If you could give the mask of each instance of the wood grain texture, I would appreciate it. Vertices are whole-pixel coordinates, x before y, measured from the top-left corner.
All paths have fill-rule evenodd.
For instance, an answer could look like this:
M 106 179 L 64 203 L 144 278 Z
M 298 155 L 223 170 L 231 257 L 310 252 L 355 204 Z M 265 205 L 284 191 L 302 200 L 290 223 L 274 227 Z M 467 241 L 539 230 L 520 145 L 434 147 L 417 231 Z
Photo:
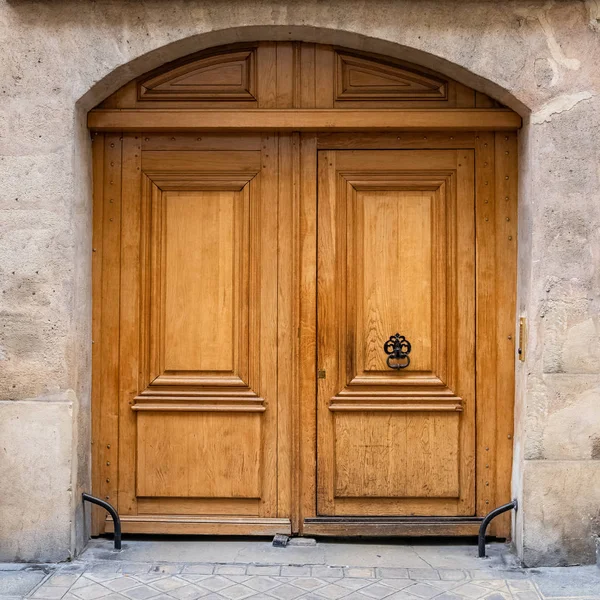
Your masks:
M 137 397 L 136 402 L 130 409 L 135 412 L 143 411 L 160 412 L 264 412 L 266 408 L 261 398 L 260 403 L 252 402 L 223 402 L 222 399 L 215 398 L 211 404 L 210 400 L 203 402 L 171 402 L 165 403 L 159 401 L 165 399 L 160 397 L 153 397 L 160 402 L 144 401 L 148 398 L 142 397 Z
M 297 52 L 297 45 L 293 42 L 278 42 L 276 46 L 276 108 L 294 108 L 297 89 L 297 84 L 295 75 L 295 64 Z
M 104 168 L 105 160 L 104 153 L 105 135 L 96 133 L 92 140 L 93 182 L 93 222 L 92 245 L 92 392 L 91 400 L 93 409 L 92 424 L 92 494 L 102 497 L 106 495 L 104 482 L 101 477 L 103 454 L 101 450 L 104 440 L 104 434 L 102 430 L 102 380 L 101 376 L 103 356 L 100 343 L 102 332 L 102 283 L 103 269 L 102 260 L 103 238 L 103 214 Z M 92 505 L 91 535 L 99 535 L 104 532 L 105 511 L 99 507 Z
M 142 230 L 142 205 L 141 136 L 137 134 L 124 134 L 123 139 L 122 195 L 122 236 L 120 257 L 121 267 L 120 302 L 120 334 L 119 345 L 120 381 L 118 399 L 119 424 L 118 439 L 119 514 L 135 514 L 137 501 L 134 488 L 135 466 L 135 453 L 131 441 L 131 436 L 135 436 L 136 426 L 135 416 L 130 409 L 134 398 L 139 391 L 141 383 L 139 377 L 140 372 L 141 298 L 141 285 L 142 251 L 139 234 Z
M 420 149 L 443 148 L 474 148 L 476 135 L 473 131 L 427 132 L 363 132 L 359 135 L 355 132 L 346 133 L 342 132 L 320 132 L 317 141 L 318 149 L 373 149 L 377 150 L 392 149 Z
M 177 413 L 150 412 L 137 415 L 137 496 L 151 497 L 206 498 L 259 498 L 261 494 L 261 414 Z
M 517 266 L 517 245 L 518 143 L 517 136 L 512 133 L 496 133 L 495 138 L 495 184 L 496 258 L 495 269 L 497 302 L 496 307 L 497 318 L 496 323 L 497 350 L 496 411 L 497 418 L 496 425 L 497 434 L 496 443 L 496 470 L 493 476 L 496 482 L 495 505 L 502 505 L 512 500 L 511 491 L 514 421 L 515 367 L 517 339 L 516 328 Z M 511 514 L 507 513 L 496 519 L 494 534 L 500 537 L 509 537 L 511 528 Z
M 374 60 L 347 51 L 337 50 L 335 54 L 336 62 L 335 85 L 335 102 L 346 101 L 361 101 L 366 102 L 373 100 L 403 101 L 408 100 L 416 101 L 421 100 L 448 100 L 447 82 L 439 77 L 427 74 L 388 60 Z
M 237 517 L 258 517 L 258 499 L 243 500 L 239 498 L 230 499 L 220 498 L 202 498 L 140 497 L 138 501 L 138 511 L 140 516 L 147 515 L 206 515 L 231 515 Z
M 388 520 L 382 518 L 375 521 L 346 520 L 342 521 L 324 518 L 308 519 L 304 524 L 305 535 L 344 537 L 388 537 L 392 536 L 407 537 L 453 536 L 477 536 L 481 520 L 457 520 L 441 519 L 433 521 L 424 518 L 417 518 L 402 520 L 398 519 Z
M 278 517 L 291 516 L 293 530 L 298 531 L 299 464 L 300 406 L 298 399 L 299 380 L 297 359 L 299 342 L 298 335 L 299 304 L 298 285 L 298 230 L 300 138 L 298 134 L 280 134 L 279 139 L 279 203 L 278 226 L 278 328 L 277 341 L 278 363 L 277 375 L 278 381 Z
M 298 372 L 299 428 L 299 470 L 298 513 L 294 516 L 302 534 L 304 518 L 316 515 L 317 458 L 316 453 L 317 425 L 316 405 L 317 371 L 317 309 L 317 148 L 317 136 L 313 134 L 304 134 L 300 140 L 300 192 L 298 213 L 299 231 L 298 249 L 299 279 L 298 293 L 299 297 L 299 312 L 298 335 L 299 352 L 297 356 Z
M 138 82 L 138 97 L 141 101 L 164 100 L 204 101 L 237 100 L 256 101 L 256 48 L 248 48 L 199 57 L 162 71 Z
M 502 106 L 483 94 L 426 68 L 399 59 L 321 44 L 292 41 L 263 41 L 252 43 L 238 43 L 204 50 L 164 65 L 128 83 L 101 103 L 102 108 L 134 109 L 145 110 L 152 106 L 176 110 L 193 107 L 288 108 L 334 107 L 347 108 L 375 107 L 474 108 L 496 108 Z
M 278 351 L 277 339 L 278 311 L 277 265 L 278 213 L 278 139 L 276 135 L 267 134 L 262 136 L 260 187 L 258 202 L 260 212 L 251 224 L 251 228 L 261 229 L 261 242 L 256 254 L 256 260 L 249 262 L 256 272 L 255 279 L 255 287 L 250 289 L 250 298 L 260 298 L 259 311 L 255 313 L 255 317 L 259 322 L 258 335 L 249 342 L 255 346 L 251 351 L 251 356 L 260 356 L 259 390 L 267 408 L 262 418 L 263 433 L 261 437 L 262 471 L 262 491 L 260 499 L 260 517 L 277 517 L 278 463 L 278 444 L 277 433 L 278 413 L 277 409 Z
M 460 446 L 459 451 L 461 468 L 460 477 L 461 496 L 459 500 L 459 509 L 461 514 L 476 514 L 476 379 L 473 375 L 477 373 L 476 364 L 476 247 L 475 152 L 462 149 L 456 152 L 456 186 L 457 206 L 453 221 L 455 226 L 448 232 L 449 243 L 453 250 L 450 256 L 457 274 L 451 278 L 453 289 L 452 293 L 456 300 L 456 312 L 448 316 L 446 323 L 456 341 L 456 347 L 465 351 L 451 351 L 450 355 L 454 360 L 450 362 L 449 368 L 455 372 L 455 384 L 463 400 L 463 410 L 460 423 Z
M 176 171 L 178 173 L 189 171 L 211 172 L 212 171 L 229 173 L 239 171 L 243 171 L 255 174 L 259 165 L 259 156 L 257 152 L 245 150 L 232 150 L 224 152 L 196 151 L 182 151 L 178 149 L 170 151 L 157 151 L 149 150 L 144 152 L 142 158 L 142 168 L 145 173 Z
M 257 51 L 258 73 L 258 80 L 257 84 L 258 92 L 258 107 L 262 109 L 273 108 L 277 107 L 277 44 L 274 42 L 265 42 L 260 44 Z
M 464 130 L 468 131 L 515 130 L 521 127 L 522 121 L 520 115 L 505 109 L 421 109 L 417 108 L 351 109 L 343 110 L 332 109 L 304 108 L 295 110 L 277 109 L 251 110 L 237 109 L 182 109 L 175 111 L 164 109 L 96 109 L 88 114 L 88 127 L 94 131 L 142 131 L 149 132 L 222 131 L 241 130 L 262 131 L 266 130 L 351 131 L 377 130 L 382 131 L 403 131 L 418 130 L 423 131 Z
M 333 47 L 324 45 L 317 45 L 315 61 L 315 84 L 316 88 L 315 95 L 315 106 L 318 108 L 334 108 L 334 99 L 335 75 L 330 75 L 334 73 L 335 65 L 335 51 Z
M 119 355 L 120 323 L 119 318 L 121 274 L 120 276 L 121 226 L 122 141 L 119 135 L 106 135 L 104 142 L 103 186 L 101 198 L 101 208 L 97 212 L 102 221 L 101 265 L 102 271 L 100 292 L 101 314 L 101 328 L 99 337 L 95 341 L 101 354 L 99 370 L 99 410 L 97 414 L 101 416 L 99 426 L 99 467 L 100 493 L 102 498 L 117 505 L 119 510 L 118 496 L 119 414 Z
M 165 264 L 163 309 L 165 325 L 164 336 L 164 368 L 168 371 L 196 371 L 233 372 L 235 359 L 239 346 L 237 341 L 240 324 L 234 294 L 240 293 L 242 271 L 241 266 L 243 219 L 243 197 L 238 191 L 205 191 L 201 192 L 165 192 L 165 223 L 164 240 L 166 257 Z
M 151 158 L 145 162 L 155 169 L 144 172 L 145 192 L 143 219 L 147 225 L 143 237 L 148 248 L 144 265 L 144 285 L 149 289 L 143 305 L 142 336 L 144 351 L 144 384 L 135 402 L 167 397 L 174 400 L 194 397 L 208 399 L 258 399 L 260 360 L 250 359 L 251 341 L 258 339 L 258 320 L 250 320 L 260 296 L 250 294 L 257 288 L 260 269 L 251 269 L 250 257 L 261 244 L 262 229 L 250 225 L 260 221 L 260 152 L 188 151 L 187 172 L 168 158 L 170 151 L 149 151 Z M 156 170 L 160 157 L 164 157 L 162 170 Z M 234 162 L 242 171 L 228 170 Z
M 456 498 L 459 494 L 458 428 L 459 420 L 458 414 L 428 416 L 421 413 L 399 414 L 382 413 L 370 414 L 366 412 L 336 415 L 334 428 L 336 464 L 334 491 L 336 498 L 356 497 L 395 498 L 441 497 Z M 426 477 L 430 473 L 435 473 L 435 477 Z
M 198 106 L 207 107 L 256 108 L 258 104 L 257 98 L 258 92 L 257 55 L 259 43 L 242 43 L 211 48 L 186 56 L 161 66 L 129 82 L 103 101 L 100 106 L 108 108 L 137 108 L 142 110 L 150 106 L 178 109 Z
M 158 515 L 142 515 L 140 516 L 126 516 L 121 519 L 123 533 L 142 534 L 190 535 L 225 535 L 264 536 L 273 536 L 277 533 L 291 535 L 291 528 L 289 519 L 266 518 L 257 518 L 241 516 L 232 517 L 224 516 Z M 112 521 L 107 524 L 107 532 L 112 532 Z
M 387 371 L 386 355 L 381 352 L 381 340 L 398 331 L 412 341 L 412 357 L 410 368 L 419 371 L 432 371 L 432 239 L 433 228 L 432 215 L 435 192 L 420 190 L 366 190 L 355 192 L 354 215 L 356 238 L 353 258 L 349 257 L 349 269 L 356 270 L 356 279 L 348 284 L 357 286 L 356 324 L 358 337 L 355 341 L 356 371 L 365 373 Z
M 142 145 L 142 151 L 218 151 L 231 149 L 231 139 L 230 135 L 216 132 L 212 134 L 184 133 L 180 133 L 176 135 L 170 134 L 149 134 L 141 135 Z M 237 150 L 250 150 L 259 151 L 261 147 L 260 142 L 260 137 L 255 134 L 240 132 L 236 137 L 236 142 L 235 146 Z
M 477 373 L 487 375 L 478 377 L 476 393 L 478 398 L 477 415 L 477 514 L 486 515 L 495 505 L 495 480 L 494 475 L 497 457 L 495 452 L 497 407 L 496 384 L 496 375 L 498 365 L 496 335 L 496 306 L 495 251 L 495 201 L 494 135 L 486 133 L 477 136 L 476 147 L 478 165 L 476 183 L 476 237 L 477 299 L 476 332 L 478 348 L 477 357 Z
M 170 140 L 166 150 L 142 151 L 140 135 L 127 134 L 123 142 L 123 197 L 128 199 L 123 209 L 120 266 L 121 371 L 118 397 L 119 407 L 119 499 L 125 516 L 139 515 L 138 499 L 152 497 L 173 497 L 189 501 L 206 499 L 230 498 L 230 504 L 206 503 L 196 505 L 197 509 L 218 514 L 240 514 L 234 500 L 254 498 L 253 516 L 275 517 L 277 502 L 277 389 L 276 384 L 277 272 L 265 267 L 277 261 L 277 247 L 263 242 L 277 236 L 277 210 L 271 211 L 273 198 L 277 207 L 277 139 L 271 135 L 252 145 L 256 151 L 236 150 L 234 138 L 230 138 L 229 150 L 183 150 Z M 183 151 L 185 160 L 169 159 Z M 177 503 L 162 507 L 177 511 Z

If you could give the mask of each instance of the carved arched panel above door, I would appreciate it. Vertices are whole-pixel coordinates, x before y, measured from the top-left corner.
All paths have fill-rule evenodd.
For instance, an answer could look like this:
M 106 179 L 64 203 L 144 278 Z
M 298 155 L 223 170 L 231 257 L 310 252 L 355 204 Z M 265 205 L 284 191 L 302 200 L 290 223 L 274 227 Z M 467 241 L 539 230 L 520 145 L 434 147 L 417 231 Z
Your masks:
M 503 108 L 487 96 L 426 68 L 399 60 L 326 45 L 298 42 L 256 42 L 209 49 L 167 64 L 130 82 L 101 103 L 98 108 L 150 109 L 155 108 L 295 108 L 333 108 L 348 109 L 371 108 Z

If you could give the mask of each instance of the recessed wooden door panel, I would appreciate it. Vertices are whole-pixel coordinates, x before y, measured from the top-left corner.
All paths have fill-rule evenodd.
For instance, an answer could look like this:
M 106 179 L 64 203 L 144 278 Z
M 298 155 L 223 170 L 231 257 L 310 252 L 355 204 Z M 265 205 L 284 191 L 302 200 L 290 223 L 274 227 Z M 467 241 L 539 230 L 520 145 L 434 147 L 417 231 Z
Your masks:
M 277 343 L 277 272 L 271 266 L 277 263 L 277 247 L 268 241 L 277 238 L 277 186 L 272 167 L 277 164 L 277 138 L 265 136 L 255 145 L 261 150 L 237 150 L 235 139 L 222 140 L 220 150 L 183 151 L 178 149 L 138 151 L 132 165 L 140 166 L 138 193 L 124 199 L 124 214 L 139 214 L 138 229 L 122 232 L 130 240 L 138 240 L 138 246 L 129 242 L 122 251 L 122 262 L 136 261 L 137 274 L 122 293 L 122 304 L 139 300 L 139 328 L 122 327 L 121 338 L 134 355 L 121 355 L 121 362 L 136 361 L 139 375 L 131 391 L 122 393 L 120 439 L 122 456 L 119 485 L 121 496 L 128 500 L 119 508 L 124 520 L 175 522 L 182 514 L 205 518 L 277 517 Z
M 474 157 L 472 150 L 406 151 L 323 151 L 318 152 L 318 367 L 321 374 L 318 386 L 318 511 L 319 515 L 474 515 L 475 336 Z M 397 332 L 412 344 L 409 367 L 397 370 L 388 367 L 384 343 Z

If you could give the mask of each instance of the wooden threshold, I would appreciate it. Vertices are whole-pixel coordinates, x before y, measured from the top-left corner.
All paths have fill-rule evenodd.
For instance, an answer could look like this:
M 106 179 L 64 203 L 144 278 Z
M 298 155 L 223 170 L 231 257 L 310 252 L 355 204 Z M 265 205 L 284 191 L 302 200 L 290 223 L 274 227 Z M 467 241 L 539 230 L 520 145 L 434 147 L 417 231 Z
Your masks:
M 120 516 L 123 533 L 154 534 L 226 535 L 271 536 L 278 533 L 291 535 L 291 520 L 284 518 L 264 518 L 242 517 L 229 518 L 225 517 L 199 517 L 187 515 L 148 515 L 128 516 Z M 112 520 L 106 519 L 105 528 L 107 532 L 114 532 Z
M 522 121 L 519 115 L 508 109 L 296 109 L 243 109 L 239 110 L 201 109 L 94 109 L 88 115 L 88 127 L 95 131 L 135 131 L 154 132 L 158 131 L 245 130 L 263 131 L 270 130 L 316 131 L 413 130 L 468 130 L 472 131 L 495 130 L 515 130 L 521 127 Z
M 351 536 L 374 537 L 401 536 L 411 537 L 430 536 L 477 536 L 483 518 L 477 517 L 452 518 L 446 517 L 332 517 L 318 517 L 304 519 L 303 535 L 326 536 Z

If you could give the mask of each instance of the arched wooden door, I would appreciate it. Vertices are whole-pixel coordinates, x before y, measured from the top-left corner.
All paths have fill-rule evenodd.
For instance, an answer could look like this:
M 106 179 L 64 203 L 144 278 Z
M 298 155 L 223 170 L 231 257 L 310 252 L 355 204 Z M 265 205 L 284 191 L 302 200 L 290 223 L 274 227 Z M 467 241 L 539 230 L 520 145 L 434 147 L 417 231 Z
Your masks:
M 482 94 L 421 67 L 396 60 L 323 45 L 289 42 L 265 42 L 212 49 L 170 64 L 128 83 L 89 114 L 94 150 L 94 251 L 93 394 L 94 492 L 118 506 L 125 532 L 256 534 L 293 533 L 321 535 L 462 535 L 475 533 L 484 513 L 509 499 L 512 450 L 516 269 L 516 133 L 520 117 Z M 495 526 L 497 535 L 510 534 L 506 519 Z M 96 514 L 95 533 L 106 526 Z

